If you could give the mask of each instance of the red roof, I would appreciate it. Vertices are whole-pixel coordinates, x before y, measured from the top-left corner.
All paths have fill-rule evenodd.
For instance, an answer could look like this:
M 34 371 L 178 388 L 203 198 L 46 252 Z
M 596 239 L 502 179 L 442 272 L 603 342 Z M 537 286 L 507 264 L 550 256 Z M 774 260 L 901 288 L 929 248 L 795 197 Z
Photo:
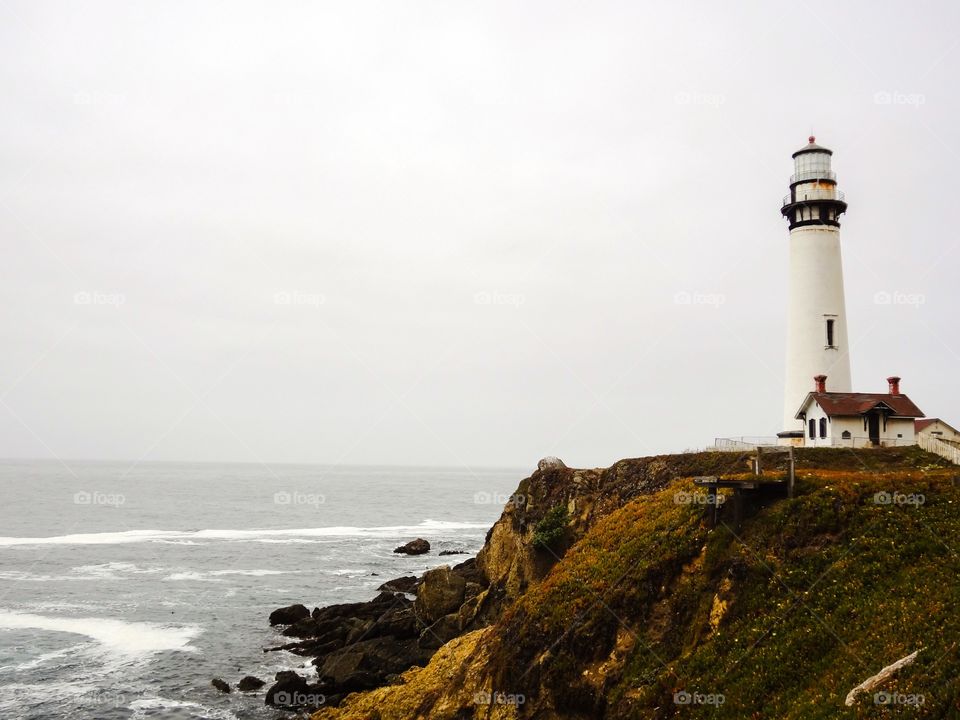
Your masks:
M 853 416 L 865 414 L 882 403 L 891 408 L 893 416 L 920 418 L 924 417 L 924 413 L 904 394 L 894 395 L 882 393 L 848 393 L 830 392 L 820 393 L 814 392 L 808 394 L 801 407 L 801 412 L 811 397 L 823 408 L 827 415 L 834 416 Z

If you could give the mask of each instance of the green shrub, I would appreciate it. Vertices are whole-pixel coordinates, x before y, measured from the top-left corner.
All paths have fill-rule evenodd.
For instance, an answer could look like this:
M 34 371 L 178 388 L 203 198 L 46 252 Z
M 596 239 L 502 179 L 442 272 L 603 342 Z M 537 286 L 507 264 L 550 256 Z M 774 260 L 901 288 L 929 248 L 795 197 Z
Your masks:
M 568 518 L 567 508 L 563 505 L 557 505 L 549 510 L 543 518 L 536 524 L 532 542 L 534 548 L 541 550 L 556 549 L 565 537 L 567 528 Z

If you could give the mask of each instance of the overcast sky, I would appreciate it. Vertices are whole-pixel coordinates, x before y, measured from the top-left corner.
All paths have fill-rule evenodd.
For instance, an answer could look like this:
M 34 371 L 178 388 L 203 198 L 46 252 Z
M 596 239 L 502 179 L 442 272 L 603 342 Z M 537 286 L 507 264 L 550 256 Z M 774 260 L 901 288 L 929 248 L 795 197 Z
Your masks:
M 788 234 L 778 210 L 792 171 L 790 156 L 812 132 L 830 149 L 850 207 L 841 230 L 855 390 L 883 391 L 892 372 L 923 411 L 960 424 L 957 215 L 960 155 L 960 6 L 951 2 L 570 3 L 566 2 L 39 2 L 0 2 L 0 399 L 0 457 L 521 466 L 553 453 L 575 466 L 607 465 L 621 458 L 707 445 L 717 436 L 770 435 L 781 429 Z

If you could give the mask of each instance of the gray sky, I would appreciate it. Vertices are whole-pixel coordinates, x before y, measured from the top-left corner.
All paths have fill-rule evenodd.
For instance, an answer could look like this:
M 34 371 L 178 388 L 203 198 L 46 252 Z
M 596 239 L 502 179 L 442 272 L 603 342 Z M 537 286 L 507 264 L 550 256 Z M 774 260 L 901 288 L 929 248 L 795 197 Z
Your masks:
M 957 202 L 960 119 L 958 91 L 960 5 L 948 2 L 566 3 L 35 2 L 0 2 L 0 339 L 0 457 L 19 457 L 530 466 L 548 453 L 580 466 L 709 444 L 716 436 L 769 435 L 779 430 L 784 358 L 788 234 L 778 209 L 792 170 L 790 157 L 812 131 L 829 148 L 850 206 L 842 231 L 854 388 L 881 392 L 891 372 L 926 413 L 960 423 Z

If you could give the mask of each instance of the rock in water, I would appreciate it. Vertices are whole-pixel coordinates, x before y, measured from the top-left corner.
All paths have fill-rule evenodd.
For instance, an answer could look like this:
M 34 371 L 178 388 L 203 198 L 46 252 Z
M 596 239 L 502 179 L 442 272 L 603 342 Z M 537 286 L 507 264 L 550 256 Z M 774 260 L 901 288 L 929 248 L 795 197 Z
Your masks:
M 270 626 L 279 625 L 291 625 L 310 616 L 309 610 L 303 604 L 295 604 L 289 606 L 277 609 L 272 612 L 269 617 Z
M 418 538 L 396 548 L 393 552 L 398 554 L 419 555 L 429 552 L 430 548 L 429 542 L 422 538 Z
M 229 684 L 223 680 L 219 678 L 215 678 L 211 681 L 211 685 L 222 693 L 230 693 L 231 689 Z
M 463 550 L 444 550 L 439 552 L 439 556 L 443 556 L 458 555 L 467 554 L 467 551 Z
M 259 689 L 265 685 L 265 681 L 253 676 L 246 676 L 240 680 L 237 686 L 239 691 L 244 692 L 252 692 Z

